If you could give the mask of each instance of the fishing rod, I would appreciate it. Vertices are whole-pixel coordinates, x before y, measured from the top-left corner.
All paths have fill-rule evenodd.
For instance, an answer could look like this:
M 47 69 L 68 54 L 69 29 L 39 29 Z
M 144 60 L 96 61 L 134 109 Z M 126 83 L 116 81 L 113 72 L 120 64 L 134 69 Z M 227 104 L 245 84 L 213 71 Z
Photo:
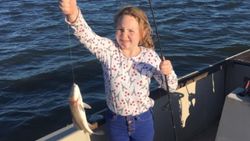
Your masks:
M 173 118 L 173 113 L 172 104 L 171 106 L 172 101 L 170 96 L 169 91 L 168 81 L 166 75 L 164 77 L 165 79 L 167 95 L 168 98 L 169 108 L 171 112 L 171 121 L 173 126 L 174 134 L 174 141 L 178 141 L 177 140 L 176 126 Z M 162 60 L 164 61 L 165 59 L 163 55 L 162 46 L 161 48 L 159 33 L 158 34 L 157 24 L 155 18 L 154 11 L 153 9 L 151 0 L 148 0 L 152 15 L 155 29 L 156 34 L 157 38 L 157 40 L 160 50 L 160 55 Z

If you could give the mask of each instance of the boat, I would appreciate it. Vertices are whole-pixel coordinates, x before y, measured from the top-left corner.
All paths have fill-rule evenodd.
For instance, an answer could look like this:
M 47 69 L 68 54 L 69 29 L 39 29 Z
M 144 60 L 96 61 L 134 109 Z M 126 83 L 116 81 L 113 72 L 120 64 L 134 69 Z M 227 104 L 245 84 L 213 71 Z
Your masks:
M 250 128 L 250 95 L 246 96 L 240 95 L 245 91 L 244 86 L 245 82 L 250 80 L 250 49 L 249 49 L 225 59 L 200 70 L 191 73 L 179 78 L 179 83 L 177 91 L 170 94 L 171 102 L 169 104 L 168 94 L 163 90 L 158 88 L 154 90 L 152 90 L 150 96 L 155 100 L 155 104 L 153 108 L 155 131 L 155 141 L 164 141 L 168 140 L 187 141 L 229 141 L 235 139 L 232 137 L 237 137 L 239 141 L 249 140 L 250 136 L 248 132 Z M 38 139 L 38 141 L 53 140 L 72 141 L 108 141 L 106 135 L 90 135 L 76 129 L 73 124 L 71 124 L 58 130 Z M 94 130 L 104 130 L 105 125 L 105 121 L 101 120 L 98 123 L 98 128 Z M 103 115 L 107 109 L 104 106 L 104 109 L 96 113 Z M 171 103 L 172 111 L 168 110 Z M 235 104 L 234 100 L 238 101 L 238 106 Z M 172 123 L 171 116 L 174 118 Z M 245 108 L 241 108 L 239 105 L 243 106 Z M 172 128 L 174 124 L 176 128 Z M 174 139 L 174 135 L 176 135 L 176 139 Z M 243 115 L 239 115 L 240 112 Z

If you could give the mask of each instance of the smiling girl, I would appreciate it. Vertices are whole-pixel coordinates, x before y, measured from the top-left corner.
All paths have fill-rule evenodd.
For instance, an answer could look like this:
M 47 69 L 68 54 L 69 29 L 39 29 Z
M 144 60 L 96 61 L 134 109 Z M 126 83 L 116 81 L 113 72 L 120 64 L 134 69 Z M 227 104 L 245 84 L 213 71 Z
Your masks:
M 154 77 L 162 88 L 166 88 L 163 75 L 166 75 L 169 91 L 172 92 L 177 88 L 177 77 L 169 60 L 162 61 L 158 55 L 154 50 L 154 46 L 151 35 L 152 31 L 145 12 L 136 7 L 129 6 L 122 9 L 116 15 L 114 19 L 116 32 L 115 35 L 116 41 L 100 36 L 93 32 L 83 17 L 81 12 L 78 7 L 76 0 L 60 0 L 60 7 L 66 18 L 67 23 L 74 29 L 74 34 L 79 40 L 91 53 L 95 55 L 102 65 L 103 72 L 105 83 L 106 102 L 109 110 L 106 115 L 106 119 L 107 131 L 110 141 L 153 141 L 154 133 L 154 128 L 152 114 L 152 108 L 154 104 L 154 100 L 149 97 L 150 91 L 149 87 L 152 77 Z

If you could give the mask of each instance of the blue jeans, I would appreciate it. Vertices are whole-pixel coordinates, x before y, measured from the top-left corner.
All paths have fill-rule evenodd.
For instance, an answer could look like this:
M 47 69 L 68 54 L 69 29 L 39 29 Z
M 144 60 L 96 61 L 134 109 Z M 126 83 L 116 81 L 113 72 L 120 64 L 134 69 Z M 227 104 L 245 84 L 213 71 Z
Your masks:
M 137 116 L 121 116 L 114 113 L 109 110 L 108 111 L 106 115 L 106 126 L 109 139 L 109 141 L 153 141 L 154 135 L 154 127 L 153 122 L 152 111 L 151 109 Z

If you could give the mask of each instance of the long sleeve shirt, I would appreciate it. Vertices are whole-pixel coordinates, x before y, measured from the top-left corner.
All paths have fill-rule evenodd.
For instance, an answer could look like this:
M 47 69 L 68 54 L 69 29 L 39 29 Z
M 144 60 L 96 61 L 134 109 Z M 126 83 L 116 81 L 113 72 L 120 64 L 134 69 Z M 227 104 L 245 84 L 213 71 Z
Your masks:
M 124 56 L 121 49 L 117 43 L 107 38 L 99 36 L 94 32 L 92 30 L 87 23 L 80 12 L 78 17 L 75 22 L 70 26 L 74 29 L 74 34 L 79 40 L 91 53 L 95 55 L 102 65 L 103 73 L 104 77 L 105 87 L 106 100 L 108 108 L 115 113 L 123 116 L 132 115 L 137 115 L 142 113 L 146 111 L 154 105 L 154 100 L 149 97 L 150 92 L 149 87 L 152 76 L 156 79 L 160 86 L 164 88 L 165 84 L 162 74 L 159 67 L 161 60 L 157 53 L 152 49 L 148 49 L 140 45 L 141 51 L 137 56 L 128 58 Z M 178 81 L 177 76 L 173 70 L 170 75 L 167 76 L 167 81 L 170 93 L 176 90 Z

